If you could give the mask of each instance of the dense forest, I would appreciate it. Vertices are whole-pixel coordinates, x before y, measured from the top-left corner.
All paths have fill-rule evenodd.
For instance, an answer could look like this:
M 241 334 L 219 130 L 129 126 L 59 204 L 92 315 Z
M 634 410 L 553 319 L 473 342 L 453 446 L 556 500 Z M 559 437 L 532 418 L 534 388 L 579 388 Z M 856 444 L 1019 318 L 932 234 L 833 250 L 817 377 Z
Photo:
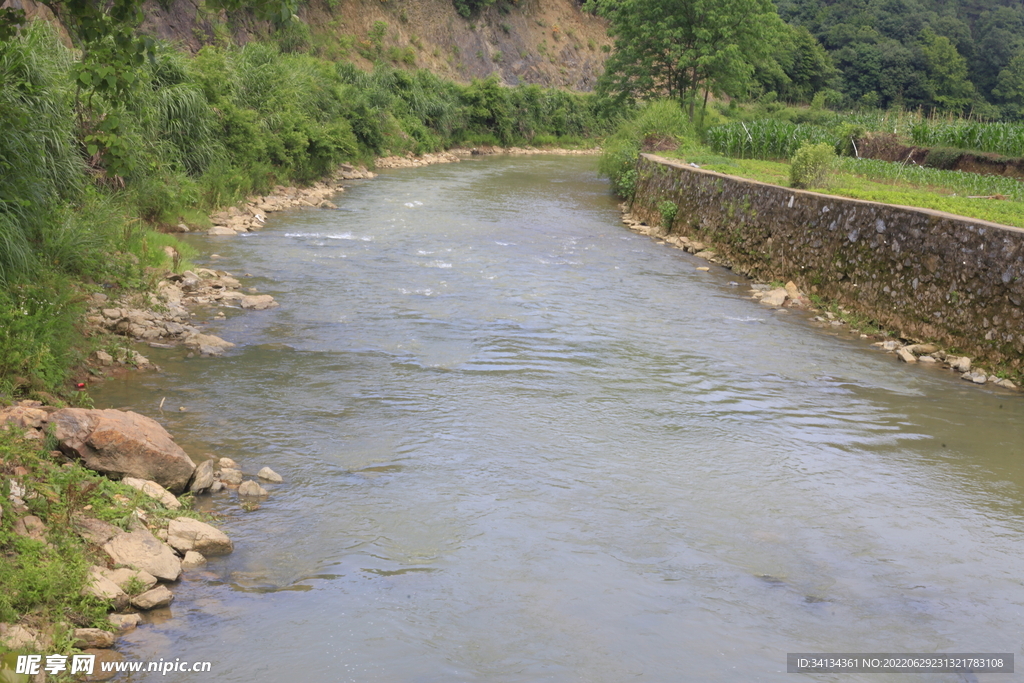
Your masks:
M 825 49 L 834 70 L 827 78 L 830 99 L 835 106 L 889 107 L 896 106 L 973 114 L 982 118 L 1024 118 L 1024 8 L 1020 3 L 1001 0 L 859 0 L 840 2 L 829 0 L 775 0 L 781 17 L 792 27 L 790 40 L 781 42 L 776 58 L 789 78 L 780 78 L 777 72 L 762 69 L 757 78 L 761 93 L 776 92 L 779 97 L 793 102 L 806 97 L 806 89 L 800 89 L 800 69 L 817 62 L 818 54 L 806 36 L 811 36 Z

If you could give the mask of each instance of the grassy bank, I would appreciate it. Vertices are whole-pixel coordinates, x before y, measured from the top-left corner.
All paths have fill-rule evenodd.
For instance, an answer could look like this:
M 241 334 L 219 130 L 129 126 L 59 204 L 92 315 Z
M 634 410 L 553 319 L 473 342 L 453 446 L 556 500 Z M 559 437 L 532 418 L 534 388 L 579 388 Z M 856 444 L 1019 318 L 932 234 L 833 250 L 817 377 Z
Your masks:
M 243 47 L 206 47 L 193 57 L 164 45 L 138 69 L 130 88 L 113 95 L 80 87 L 75 57 L 44 22 L 36 22 L 15 39 L 0 43 L 0 397 L 48 393 L 67 395 L 69 370 L 93 350 L 77 326 L 89 294 L 147 289 L 156 273 L 172 267 L 162 247 L 172 245 L 187 256 L 188 249 L 161 231 L 180 225 L 207 228 L 209 211 L 276 186 L 308 183 L 328 175 L 342 162 L 364 162 L 391 154 L 432 152 L 458 145 L 579 145 L 601 132 L 604 124 L 593 97 L 534 86 L 504 88 L 493 78 L 464 85 L 442 80 L 426 71 L 411 71 L 380 64 L 371 72 L 306 54 L 283 52 L 278 43 L 253 42 Z
M 74 531 L 73 520 L 83 515 L 102 520 L 127 531 L 134 511 L 141 510 L 150 525 L 159 525 L 164 518 L 194 515 L 187 510 L 170 511 L 140 491 L 102 476 L 66 459 L 49 448 L 53 445 L 37 439 L 24 439 L 14 427 L 0 430 L 0 475 L 4 484 L 0 487 L 0 555 L 0 587 L 0 623 L 20 624 L 53 643 L 41 654 L 70 654 L 75 651 L 73 635 L 74 628 L 97 628 L 112 630 L 106 616 L 111 607 L 107 601 L 83 594 L 90 567 L 96 564 L 107 566 L 101 549 L 90 545 Z M 17 521 L 33 515 L 43 523 L 34 538 L 27 535 L 24 524 Z M 36 648 L 24 648 L 16 651 L 26 654 L 40 654 Z M 12 651 L 0 645 L 0 659 Z M 12 502 L 11 494 L 15 494 L 24 504 Z M 183 503 L 188 504 L 188 497 L 182 497 Z

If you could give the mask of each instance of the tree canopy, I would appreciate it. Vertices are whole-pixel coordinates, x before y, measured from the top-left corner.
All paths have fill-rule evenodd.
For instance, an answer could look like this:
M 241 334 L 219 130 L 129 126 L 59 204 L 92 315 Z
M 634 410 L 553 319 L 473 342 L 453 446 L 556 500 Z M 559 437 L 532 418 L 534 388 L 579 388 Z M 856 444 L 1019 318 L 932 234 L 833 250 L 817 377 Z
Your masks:
M 588 6 L 610 21 L 609 34 L 615 38 L 615 50 L 606 63 L 606 70 L 598 84 L 599 90 L 620 100 L 643 99 L 666 96 L 687 106 L 691 119 L 702 90 L 705 104 L 708 94 L 745 94 L 756 66 L 771 60 L 772 42 L 785 28 L 771 0 L 591 0 Z

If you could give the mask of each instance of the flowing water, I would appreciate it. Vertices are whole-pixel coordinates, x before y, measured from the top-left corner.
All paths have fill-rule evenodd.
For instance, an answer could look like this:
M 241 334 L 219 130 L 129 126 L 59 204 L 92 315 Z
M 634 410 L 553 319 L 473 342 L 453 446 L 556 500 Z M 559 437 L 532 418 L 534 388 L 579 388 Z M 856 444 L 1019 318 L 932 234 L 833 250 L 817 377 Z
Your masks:
M 798 314 L 779 315 L 747 298 L 738 276 L 672 249 L 626 231 L 592 158 L 496 158 L 388 173 L 356 185 L 337 200 L 340 210 L 276 213 L 262 232 L 240 238 L 196 238 L 202 251 L 225 257 L 215 263 L 279 299 L 281 308 L 235 315 L 207 327 L 239 345 L 225 359 L 183 358 L 181 351 L 152 352 L 164 373 L 108 382 L 95 392 L 98 407 L 128 407 L 158 418 L 197 460 L 211 454 L 236 458 L 249 474 L 269 465 L 285 477 L 257 511 L 246 512 L 226 493 L 207 503 L 236 543 L 236 551 L 184 576 L 168 621 L 161 614 L 123 640 L 129 659 L 210 661 L 217 681 L 497 682 L 785 681 L 786 652 L 1022 652 L 1024 403 L 1018 395 L 980 390 L 943 371 L 903 365 L 866 344 L 816 329 Z M 807 680 L 918 681 L 921 675 L 817 675 Z M 210 674 L 148 675 L 133 681 L 210 680 Z M 1014 675 L 988 674 L 985 682 L 1022 680 Z M 929 681 L 976 680 L 950 673 Z

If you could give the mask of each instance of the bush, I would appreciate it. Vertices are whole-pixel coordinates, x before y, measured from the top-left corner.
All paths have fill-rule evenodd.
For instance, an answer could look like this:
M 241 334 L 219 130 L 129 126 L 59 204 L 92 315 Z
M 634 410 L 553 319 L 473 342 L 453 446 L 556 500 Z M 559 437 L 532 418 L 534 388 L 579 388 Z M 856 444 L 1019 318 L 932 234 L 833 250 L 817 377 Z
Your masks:
M 662 226 L 668 230 L 670 230 L 677 214 L 678 208 L 674 202 L 666 200 L 658 204 L 658 209 L 662 217 Z
M 792 187 L 797 188 L 823 187 L 827 185 L 829 177 L 836 164 L 837 159 L 834 147 L 826 143 L 820 143 L 801 146 L 792 158 L 790 169 L 790 183 Z
M 672 149 L 694 142 L 696 137 L 693 126 L 676 101 L 672 100 L 661 100 L 649 103 L 638 111 L 633 117 L 622 122 L 616 131 L 605 141 L 604 150 L 598 162 L 598 171 L 610 179 L 617 194 L 626 199 L 632 199 L 637 178 L 635 168 L 640 152 L 655 149 Z

